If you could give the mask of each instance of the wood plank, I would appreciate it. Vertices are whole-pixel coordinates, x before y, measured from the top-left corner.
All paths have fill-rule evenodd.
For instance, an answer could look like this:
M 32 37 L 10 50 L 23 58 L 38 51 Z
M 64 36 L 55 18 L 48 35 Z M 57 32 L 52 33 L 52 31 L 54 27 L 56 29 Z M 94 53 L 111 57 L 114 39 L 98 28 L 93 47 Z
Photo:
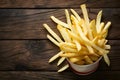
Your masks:
M 1 40 L 0 43 L 0 70 L 41 70 L 58 71 L 56 70 L 60 67 L 56 67 L 57 59 L 54 63 L 50 64 L 49 65 L 48 61 L 50 58 L 51 57 L 59 51 L 59 48 L 58 48 L 49 41 L 47 40 Z M 112 47 L 112 48 L 109 55 L 111 61 L 111 65 L 112 66 L 108 67 L 103 60 L 100 63 L 100 67 L 97 69 L 101 71 L 105 70 L 109 71 L 114 70 L 120 70 L 120 63 L 119 65 L 120 57 L 120 40 L 110 40 L 109 43 Z
M 95 73 L 85 76 L 80 76 L 75 74 L 71 72 L 64 72 L 59 74 L 56 72 L 51 72 L 39 71 L 33 72 L 35 71 L 29 71 L 31 72 L 27 71 L 22 72 L 24 71 L 14 71 L 6 72 L 0 71 L 0 79 L 3 80 L 40 80 L 38 79 L 47 80 L 80 80 L 78 79 L 83 80 L 120 80 L 119 74 L 120 76 L 120 71 L 96 71 Z
M 46 34 L 48 33 L 44 28 L 42 25 L 44 23 L 48 23 L 54 31 L 58 33 L 56 28 L 56 24 L 52 21 L 51 22 L 50 16 L 53 15 L 60 19 L 60 20 L 65 21 L 65 18 L 64 9 L 0 9 L 0 27 L 0 39 L 46 39 Z M 120 8 L 115 8 L 111 9 L 107 8 L 104 8 L 103 11 L 103 21 L 110 21 L 112 22 L 112 26 L 111 26 L 109 34 L 108 39 L 120 39 L 120 30 L 119 32 L 120 26 L 119 27 L 120 23 L 119 21 L 120 17 Z M 90 9 L 90 18 L 93 19 L 95 18 L 99 10 L 102 10 L 100 9 Z M 81 10 L 79 9 L 75 9 L 80 13 L 78 14 L 82 15 Z
M 0 8 L 63 8 L 65 7 L 72 8 L 70 7 L 74 8 L 79 7 L 80 4 L 84 4 L 84 3 L 88 5 L 88 7 L 93 7 L 91 8 L 95 7 L 93 8 L 104 7 L 120 7 L 120 5 L 119 0 L 98 0 L 100 1 L 96 0 L 59 0 L 61 1 L 55 0 L 50 1 L 48 0 L 26 0 L 28 1 L 24 0 L 19 0 L 21 1 L 17 0 L 0 0 Z

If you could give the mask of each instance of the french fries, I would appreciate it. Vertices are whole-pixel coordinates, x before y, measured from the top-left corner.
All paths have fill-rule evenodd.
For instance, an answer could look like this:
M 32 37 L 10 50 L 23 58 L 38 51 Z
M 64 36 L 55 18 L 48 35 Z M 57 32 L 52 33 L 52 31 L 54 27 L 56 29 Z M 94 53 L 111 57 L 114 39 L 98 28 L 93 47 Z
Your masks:
M 84 65 L 91 64 L 98 60 L 102 55 L 104 59 L 108 66 L 110 65 L 110 61 L 108 55 L 106 55 L 110 52 L 108 51 L 112 48 L 111 47 L 108 43 L 107 45 L 108 40 L 106 38 L 108 34 L 108 30 L 111 24 L 110 20 L 106 25 L 104 22 L 101 22 L 102 12 L 102 10 L 98 13 L 97 18 L 90 21 L 89 16 L 86 7 L 86 5 L 84 4 L 80 6 L 83 13 L 83 17 L 85 18 L 81 18 L 75 10 L 71 9 L 70 8 L 71 13 L 70 15 L 69 10 L 65 9 L 66 21 L 68 23 L 63 22 L 55 17 L 53 16 L 51 16 L 51 18 L 56 24 L 57 22 L 57 28 L 60 33 L 62 37 L 61 39 L 47 24 L 43 24 L 43 25 L 45 28 L 51 35 L 47 35 L 47 38 L 57 46 L 59 47 L 61 51 L 57 54 L 50 58 L 49 63 L 54 61 L 55 60 L 60 57 L 59 62 L 58 60 L 57 66 L 61 65 L 67 57 L 67 60 L 71 61 L 72 63 L 80 65 Z M 62 67 L 62 68 L 57 71 L 60 72 L 61 72 L 67 69 L 69 66 L 67 63 L 66 65 Z

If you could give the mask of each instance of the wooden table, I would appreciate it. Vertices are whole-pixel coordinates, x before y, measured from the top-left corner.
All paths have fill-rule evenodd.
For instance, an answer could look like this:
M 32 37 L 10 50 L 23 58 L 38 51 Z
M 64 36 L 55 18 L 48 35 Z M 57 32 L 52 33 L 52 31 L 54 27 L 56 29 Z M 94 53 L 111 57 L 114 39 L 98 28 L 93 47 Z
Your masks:
M 0 0 L 0 80 L 120 80 L 120 1 L 118 0 Z M 79 14 L 82 15 L 79 5 L 84 3 L 88 5 L 87 6 L 89 13 L 91 19 L 95 18 L 99 10 L 103 10 L 103 16 L 102 20 L 105 21 L 111 21 L 112 25 L 110 29 L 109 34 L 107 38 L 109 39 L 109 43 L 112 47 L 112 48 L 109 55 L 111 62 L 111 64 L 109 68 L 102 59 L 100 63 L 100 65 L 96 72 L 87 76 L 79 76 L 75 74 L 69 69 L 62 73 L 57 73 L 58 67 L 56 67 L 56 62 L 52 64 L 48 64 L 48 59 L 59 51 L 59 49 L 49 41 L 46 37 L 47 32 L 42 25 L 44 23 L 48 23 L 54 31 L 58 33 L 56 28 L 56 24 L 54 23 L 50 20 L 50 16 L 53 15 L 60 19 L 64 21 L 65 19 L 64 9 L 67 8 L 73 8 L 78 11 Z

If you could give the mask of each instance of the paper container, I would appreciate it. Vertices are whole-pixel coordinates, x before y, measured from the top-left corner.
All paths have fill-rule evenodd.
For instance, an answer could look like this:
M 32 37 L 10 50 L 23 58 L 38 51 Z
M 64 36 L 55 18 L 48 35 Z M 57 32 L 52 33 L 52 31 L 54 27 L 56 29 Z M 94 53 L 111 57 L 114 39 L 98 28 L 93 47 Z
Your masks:
M 87 65 L 78 65 L 73 63 L 69 61 L 69 59 L 66 60 L 68 61 L 70 68 L 71 66 L 72 71 L 77 74 L 80 75 L 87 75 L 92 73 L 95 72 L 99 64 L 99 62 L 102 58 L 101 56 L 97 61 L 91 64 Z

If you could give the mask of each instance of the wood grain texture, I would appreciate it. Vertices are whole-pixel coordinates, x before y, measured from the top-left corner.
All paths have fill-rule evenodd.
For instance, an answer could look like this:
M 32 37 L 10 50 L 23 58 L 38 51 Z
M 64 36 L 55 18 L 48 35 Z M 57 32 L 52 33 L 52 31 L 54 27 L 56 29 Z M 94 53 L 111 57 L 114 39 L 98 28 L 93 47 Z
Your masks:
M 70 7 L 74 8 L 78 7 L 77 8 L 82 4 L 84 4 L 84 3 L 88 5 L 88 7 L 97 8 L 102 7 L 100 8 L 109 7 L 113 7 L 111 8 L 116 7 L 120 7 L 120 5 L 119 0 L 0 0 L 0 8 L 72 8 Z
M 44 71 L 42 70 L 49 71 L 57 71 L 57 70 L 59 67 L 57 69 L 56 64 L 56 60 L 53 64 L 49 64 L 48 61 L 50 58 L 51 57 L 59 51 L 59 48 L 58 48 L 53 44 L 49 41 L 47 40 L 2 40 L 4 41 L 0 41 L 0 70 L 24 70 L 22 71 L 29 70 L 35 70 L 42 71 L 40 70 Z M 103 70 L 108 71 L 116 70 L 120 70 L 120 53 L 119 55 L 120 51 L 120 40 L 110 40 L 109 43 L 112 47 L 112 48 L 109 55 L 111 61 L 111 65 L 112 66 L 108 67 L 103 60 L 100 63 L 100 68 L 99 66 L 98 70 L 103 71 Z
M 23 72 L 19 71 L 5 72 L 0 71 L 0 79 L 3 80 L 41 80 L 39 79 L 44 80 L 80 80 L 78 79 L 83 80 L 119 80 L 119 76 L 120 72 L 118 71 L 97 71 L 94 73 L 90 75 L 86 76 L 79 76 L 71 72 L 67 72 L 61 73 L 60 74 L 56 72 L 49 72 L 35 71 L 37 72 L 33 71 L 21 71 Z
M 64 9 L 0 9 L 0 39 L 46 39 L 46 34 L 48 33 L 45 29 L 42 24 L 44 23 L 48 23 L 53 30 L 57 33 L 59 34 L 56 28 L 56 24 L 49 18 L 53 15 L 63 21 L 65 21 L 65 18 Z M 112 23 L 112 25 L 109 32 L 108 39 L 120 39 L 120 30 L 119 32 L 120 26 L 119 27 L 120 23 L 119 21 L 120 17 L 120 8 L 117 9 L 115 8 L 112 9 L 106 8 L 101 10 L 103 10 L 103 16 L 102 21 L 106 21 L 104 22 L 111 21 Z M 90 20 L 95 18 L 97 14 L 101 9 L 89 9 Z M 76 9 L 76 10 L 82 17 L 82 14 L 80 9 Z

